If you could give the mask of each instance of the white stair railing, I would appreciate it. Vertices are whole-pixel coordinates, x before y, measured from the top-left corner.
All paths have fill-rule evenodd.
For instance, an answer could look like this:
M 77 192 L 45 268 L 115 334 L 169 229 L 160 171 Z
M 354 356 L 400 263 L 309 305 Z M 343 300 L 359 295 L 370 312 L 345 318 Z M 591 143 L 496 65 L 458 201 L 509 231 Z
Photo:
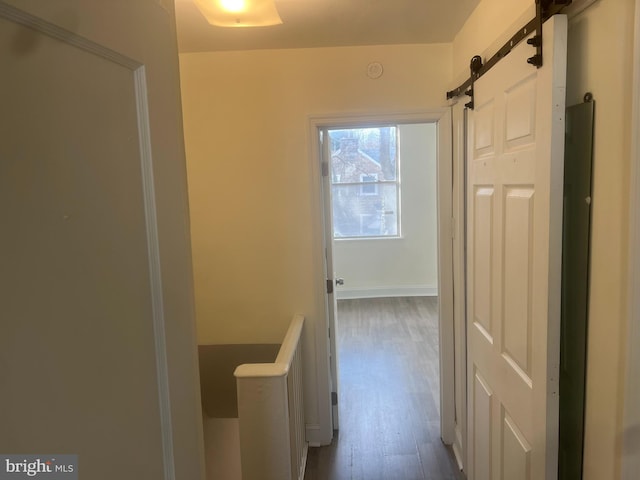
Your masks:
M 304 322 L 303 315 L 296 315 L 292 320 L 278 354 L 275 363 L 244 364 L 237 367 L 235 373 L 238 395 L 238 409 L 242 474 L 243 480 L 302 480 L 304 476 L 308 444 L 305 438 L 301 338 Z

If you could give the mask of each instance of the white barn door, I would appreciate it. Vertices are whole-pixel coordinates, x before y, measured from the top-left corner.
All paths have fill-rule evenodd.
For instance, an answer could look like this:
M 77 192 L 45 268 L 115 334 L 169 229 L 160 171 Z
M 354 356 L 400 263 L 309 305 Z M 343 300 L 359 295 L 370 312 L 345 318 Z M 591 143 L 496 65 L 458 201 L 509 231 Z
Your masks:
M 543 33 L 544 66 L 538 70 L 526 62 L 536 51 L 524 41 L 474 84 L 475 110 L 469 114 L 468 233 L 468 303 L 469 479 L 549 480 L 557 477 L 558 415 L 558 371 L 559 359 L 563 169 L 567 22 L 565 16 L 555 16 L 545 23 Z

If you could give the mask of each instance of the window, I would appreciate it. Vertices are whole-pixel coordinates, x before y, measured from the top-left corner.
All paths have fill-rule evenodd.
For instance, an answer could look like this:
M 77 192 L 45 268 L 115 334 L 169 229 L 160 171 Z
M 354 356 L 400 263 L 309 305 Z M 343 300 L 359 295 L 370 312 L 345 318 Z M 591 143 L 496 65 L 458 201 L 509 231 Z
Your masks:
M 376 183 L 372 183 L 378 181 L 378 177 L 377 174 L 360 174 L 360 180 L 362 184 L 360 188 L 360 195 L 378 195 L 378 187 Z
M 333 129 L 328 130 L 330 145 L 331 180 L 334 238 L 355 238 L 396 237 L 400 235 L 400 192 L 397 129 L 395 125 L 369 128 Z

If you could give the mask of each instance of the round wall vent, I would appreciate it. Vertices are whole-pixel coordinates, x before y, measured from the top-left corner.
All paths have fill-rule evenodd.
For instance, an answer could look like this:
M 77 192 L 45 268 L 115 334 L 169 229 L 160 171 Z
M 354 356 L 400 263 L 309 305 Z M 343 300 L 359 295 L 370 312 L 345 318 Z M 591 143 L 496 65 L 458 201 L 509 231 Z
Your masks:
M 383 72 L 383 67 L 381 63 L 377 62 L 372 62 L 368 64 L 367 69 L 367 76 L 372 79 L 377 79 L 382 76 Z

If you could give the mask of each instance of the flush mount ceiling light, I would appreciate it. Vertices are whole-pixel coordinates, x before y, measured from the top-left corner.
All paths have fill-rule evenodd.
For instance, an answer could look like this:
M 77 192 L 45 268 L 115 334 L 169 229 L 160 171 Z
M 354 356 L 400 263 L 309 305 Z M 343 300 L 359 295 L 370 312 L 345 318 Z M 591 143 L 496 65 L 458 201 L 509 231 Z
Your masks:
M 226 27 L 247 27 L 268 26 L 281 24 L 282 21 L 278 13 L 273 0 L 194 0 L 196 5 L 211 25 Z

